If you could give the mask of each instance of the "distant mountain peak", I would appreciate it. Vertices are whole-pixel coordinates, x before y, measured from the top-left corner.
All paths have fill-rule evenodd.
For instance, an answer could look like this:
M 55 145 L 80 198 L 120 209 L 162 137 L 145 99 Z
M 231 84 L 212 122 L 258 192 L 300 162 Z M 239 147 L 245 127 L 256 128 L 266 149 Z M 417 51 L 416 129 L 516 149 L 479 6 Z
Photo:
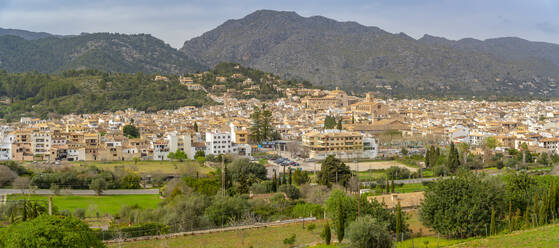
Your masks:
M 292 11 L 258 10 L 240 19 L 230 20 L 216 28 L 186 42 L 180 50 L 191 57 L 211 66 L 225 61 L 235 62 L 290 78 L 304 79 L 321 86 L 340 86 L 350 90 L 384 90 L 391 94 L 479 94 L 489 94 L 493 91 L 505 94 L 529 94 L 536 95 L 559 91 L 550 88 L 541 80 L 532 93 L 525 88 L 515 88 L 518 83 L 535 82 L 536 77 L 559 78 L 559 64 L 553 65 L 554 57 L 544 53 L 530 54 L 533 45 L 540 46 L 533 42 L 519 53 L 514 52 L 515 46 L 505 40 L 506 45 L 500 46 L 492 42 L 469 38 L 456 41 L 427 34 L 417 40 L 404 33 L 389 33 L 377 27 L 365 26 L 355 22 L 343 22 L 321 16 L 304 17 Z
M 15 29 L 10 29 L 0 28 L 0 36 L 10 35 L 15 36 L 22 38 L 26 40 L 35 40 L 39 39 L 54 36 L 58 36 L 49 33 L 43 32 L 34 32 L 25 30 Z

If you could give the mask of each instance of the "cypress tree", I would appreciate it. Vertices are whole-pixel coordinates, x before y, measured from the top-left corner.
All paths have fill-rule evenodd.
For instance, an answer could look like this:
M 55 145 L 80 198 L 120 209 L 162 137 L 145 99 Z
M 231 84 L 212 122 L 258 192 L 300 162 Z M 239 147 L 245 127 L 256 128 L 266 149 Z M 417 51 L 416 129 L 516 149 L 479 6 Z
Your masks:
M 489 236 L 495 235 L 496 234 L 495 223 L 495 211 L 492 207 L 491 213 L 490 228 Z
M 402 230 L 402 213 L 401 209 L 400 202 L 398 202 L 395 210 L 396 226 L 396 231 L 395 229 L 397 240 L 399 236 L 400 238 L 400 234 Z
M 386 193 L 389 193 L 390 187 L 390 183 L 388 179 L 386 181 Z
M 275 169 L 273 170 L 274 172 L 274 174 L 272 182 L 272 192 L 277 192 L 278 183 L 277 180 L 277 174 Z
M 321 236 L 324 240 L 326 245 L 329 245 L 331 241 L 331 231 L 329 223 L 327 221 L 326 225 L 325 225 L 322 233 Z
M 394 193 L 395 191 L 394 177 L 393 179 L 392 177 L 391 186 L 391 192 Z
M 538 199 L 537 196 L 534 196 L 533 207 L 532 223 L 532 227 L 538 226 L 537 225 L 537 219 L 539 218 L 538 213 L 539 207 L 538 203 Z
M 285 170 L 286 166 L 283 166 L 283 174 L 281 176 L 280 184 L 286 184 L 285 176 L 286 174 Z
M 530 223 L 530 205 L 528 204 L 524 213 L 523 222 L 523 228 L 528 228 Z
M 342 127 L 342 119 L 341 116 L 339 120 L 338 120 L 336 128 L 339 130 L 340 130 L 344 129 Z
M 451 142 L 448 155 L 448 165 L 449 169 L 454 173 L 459 166 L 460 164 L 459 158 L 459 154 L 454 144 L 454 143 Z
M 517 208 L 517 210 L 514 218 L 513 225 L 513 230 L 519 230 L 521 228 L 520 224 L 522 216 L 521 217 L 521 212 L 520 208 Z
M 289 173 L 288 183 L 291 185 L 292 185 L 292 171 L 290 168 Z
M 509 201 L 508 218 L 507 217 L 508 221 L 508 226 L 509 232 L 512 232 L 512 203 L 513 202 Z
M 338 202 L 337 217 L 337 227 L 336 225 L 337 236 L 338 242 L 341 243 L 344 237 L 345 228 L 345 224 L 344 221 L 345 221 L 343 209 L 341 201 L 341 199 L 340 198 Z
M 425 166 L 426 168 L 430 168 L 431 167 L 431 163 L 429 162 L 431 162 L 432 150 L 432 146 L 428 147 L 430 148 L 427 148 L 425 156 Z

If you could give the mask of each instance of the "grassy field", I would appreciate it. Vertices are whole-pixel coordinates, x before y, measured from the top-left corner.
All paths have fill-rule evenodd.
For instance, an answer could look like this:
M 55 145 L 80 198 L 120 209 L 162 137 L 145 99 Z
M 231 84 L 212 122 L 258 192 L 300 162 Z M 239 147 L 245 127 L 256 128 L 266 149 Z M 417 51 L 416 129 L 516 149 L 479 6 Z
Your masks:
M 460 243 L 464 242 L 464 240 L 451 240 L 440 237 L 439 239 L 436 237 L 431 236 L 427 237 L 422 237 L 406 240 L 403 242 L 398 242 L 396 245 L 397 248 L 410 248 L 415 247 L 426 248 L 447 247 Z
M 476 239 L 461 243 L 452 247 L 486 247 L 509 248 L 535 247 L 544 248 L 559 247 L 559 224 L 554 224 L 532 229 L 514 232 L 510 234 L 504 234 L 486 238 Z
M 161 200 L 158 195 L 126 195 L 104 196 L 83 196 L 70 195 L 66 196 L 53 196 L 53 205 L 55 206 L 60 210 L 68 210 L 72 212 L 77 208 L 81 208 L 86 210 L 86 216 L 91 217 L 96 216 L 97 211 L 101 215 L 109 214 L 113 215 L 117 213 L 122 206 L 139 204 L 138 205 L 143 208 L 156 208 Z M 47 202 L 48 200 L 48 196 L 37 195 L 33 195 L 28 198 L 31 200 L 41 200 Z M 10 195 L 8 200 L 11 200 L 27 198 L 29 196 L 14 195 Z
M 320 233 L 322 230 L 324 221 L 315 221 L 316 228 L 312 231 L 306 229 L 302 229 L 302 223 L 284 225 L 246 230 L 225 232 L 197 235 L 186 236 L 182 237 L 163 240 L 155 240 L 134 242 L 130 242 L 119 244 L 112 244 L 108 247 L 133 247 L 137 248 L 178 247 L 203 247 L 214 248 L 237 247 L 252 247 L 256 248 L 261 247 L 265 248 L 284 247 L 289 247 L 283 244 L 283 240 L 295 234 L 296 235 L 295 246 L 300 246 L 310 244 L 315 245 L 321 242 Z M 306 221 L 305 225 L 307 228 L 310 223 Z M 336 238 L 332 237 L 333 241 Z
M 99 161 L 88 161 L 86 162 L 72 162 L 68 164 L 76 166 L 95 166 L 102 169 L 114 171 L 118 169 L 122 169 L 142 174 L 160 173 L 165 174 L 195 174 L 197 171 L 201 174 L 207 174 L 215 169 L 199 165 L 197 162 L 189 161 L 182 162 L 174 161 L 140 161 L 136 162 L 130 161 L 105 161 L 107 162 Z
M 424 191 L 426 187 L 423 184 L 419 183 L 416 183 L 412 184 L 404 184 L 401 186 L 395 186 L 395 191 L 399 193 L 404 193 L 415 192 Z
M 371 170 L 370 172 L 368 171 L 364 171 L 358 172 L 358 174 L 360 181 L 371 181 L 371 176 L 372 178 L 372 180 L 376 180 L 377 178 L 386 177 L 386 175 L 385 170 Z

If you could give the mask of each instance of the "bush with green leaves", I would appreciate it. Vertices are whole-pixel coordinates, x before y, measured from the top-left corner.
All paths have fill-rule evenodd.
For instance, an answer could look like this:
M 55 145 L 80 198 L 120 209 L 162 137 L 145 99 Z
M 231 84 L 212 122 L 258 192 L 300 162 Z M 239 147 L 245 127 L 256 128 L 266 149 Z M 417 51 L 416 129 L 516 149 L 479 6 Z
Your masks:
M 505 193 L 500 184 L 490 177 L 484 177 L 470 173 L 464 173 L 452 178 L 442 179 L 432 184 L 426 189 L 424 199 L 420 208 L 420 215 L 423 223 L 427 226 L 442 234 L 450 237 L 463 238 L 485 234 L 487 228 L 490 224 L 491 208 L 495 209 L 497 215 L 502 214 L 504 203 L 504 197 Z
M 248 203 L 248 201 L 240 196 L 232 196 L 234 197 L 216 195 L 213 200 L 212 204 L 205 209 L 205 214 L 215 225 L 220 226 L 228 223 L 233 220 L 238 220 L 248 211 L 250 206 Z
M 389 248 L 393 247 L 391 235 L 387 223 L 379 221 L 375 219 L 368 215 L 357 218 L 357 220 L 351 223 L 348 228 L 347 232 L 347 236 L 351 243 L 351 247 L 360 248 Z
M 74 211 L 73 216 L 79 219 L 85 219 L 86 211 L 85 209 L 81 208 L 76 208 Z
M 299 199 L 301 197 L 301 193 L 299 189 L 296 186 L 288 184 L 284 184 L 279 187 L 279 191 L 284 193 L 288 196 L 287 197 L 293 200 Z
M 14 248 L 25 247 L 32 248 L 55 247 L 74 248 L 89 247 L 94 248 L 101 247 L 105 247 L 103 243 L 99 240 L 95 234 L 88 226 L 78 219 L 73 217 L 43 215 L 32 220 L 11 225 L 0 233 L 0 247 L 7 248 Z
M 137 189 L 141 188 L 140 181 L 141 183 L 141 178 L 139 175 L 129 172 L 122 178 L 120 184 L 122 189 Z
M 90 189 L 94 190 L 97 195 L 101 195 L 103 191 L 107 188 L 107 184 L 104 178 L 96 178 L 91 182 L 90 186 L 89 184 Z
M 128 124 L 130 125 L 125 125 L 123 128 L 123 135 L 129 138 L 138 138 L 140 137 L 140 133 L 138 129 L 133 125 Z
M 357 218 L 357 210 L 358 200 L 353 196 L 348 195 L 344 192 L 339 190 L 333 190 L 325 204 L 327 217 L 333 220 L 334 227 L 337 225 L 339 203 L 340 201 L 343 210 L 342 213 L 345 217 L 344 222 L 348 224 Z M 386 208 L 386 205 L 375 200 L 369 201 L 365 195 L 361 195 L 361 205 L 360 207 L 361 215 L 369 215 L 382 222 L 386 222 L 391 232 L 396 232 L 396 217 L 392 210 Z M 408 224 L 405 221 L 407 216 L 403 216 L 401 226 L 401 232 L 409 232 Z
M 295 205 L 292 210 L 292 217 L 297 218 L 305 217 L 310 217 L 323 218 L 324 209 L 323 209 L 322 205 L 318 204 L 308 203 L 304 202 L 300 202 Z
M 251 162 L 249 159 L 243 158 L 239 159 L 235 159 L 231 164 L 227 166 L 229 177 L 234 181 L 238 181 L 242 174 L 248 178 L 256 178 L 260 180 L 265 180 L 267 173 L 266 168 L 262 164 Z
M 321 170 L 318 175 L 318 183 L 324 185 L 330 186 L 333 183 L 337 183 L 344 186 L 348 183 L 351 176 L 351 172 L 348 166 L 339 159 L 337 159 L 334 155 L 330 155 L 321 163 Z
M 296 238 L 296 234 L 292 234 L 289 238 L 285 238 L 283 241 L 284 244 L 287 245 L 291 246 L 295 244 Z
M 395 180 L 402 179 L 406 179 L 410 177 L 410 173 L 409 169 L 397 166 L 392 166 L 386 170 L 386 174 L 388 179 L 390 180 L 395 179 Z
M 250 192 L 254 193 L 255 194 L 260 194 L 271 193 L 273 190 L 273 186 L 272 181 L 264 181 L 260 183 L 256 183 L 250 186 Z

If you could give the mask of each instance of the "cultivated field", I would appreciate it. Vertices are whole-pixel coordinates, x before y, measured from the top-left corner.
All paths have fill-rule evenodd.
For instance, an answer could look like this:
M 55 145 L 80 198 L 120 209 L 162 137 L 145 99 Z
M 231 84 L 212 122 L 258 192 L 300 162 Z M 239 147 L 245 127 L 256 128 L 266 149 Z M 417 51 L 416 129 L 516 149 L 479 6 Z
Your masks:
M 143 208 L 156 208 L 161 200 L 158 195 L 122 195 L 100 196 L 88 196 L 67 195 L 53 196 L 53 205 L 57 207 L 60 210 L 68 210 L 72 212 L 77 208 L 81 208 L 86 210 L 86 216 L 93 217 L 97 215 L 97 211 L 101 215 L 109 214 L 113 215 L 119 212 L 122 206 L 128 205 L 130 206 L 138 204 L 137 205 Z M 38 200 L 47 202 L 49 197 L 36 195 L 27 196 L 15 195 L 10 195 L 8 199 L 10 200 L 23 199 Z
M 295 246 L 300 246 L 310 244 L 317 244 L 321 241 L 320 234 L 323 228 L 324 221 L 316 221 L 312 222 L 305 222 L 306 227 L 313 222 L 317 227 L 312 231 L 302 228 L 302 223 L 292 224 L 288 224 L 277 226 L 237 231 L 224 232 L 189 236 L 162 240 L 156 240 L 110 244 L 109 247 L 132 247 L 137 248 L 180 247 L 200 247 L 217 248 L 240 247 L 268 248 L 281 247 L 288 247 L 283 244 L 283 240 L 295 234 L 296 235 Z M 335 236 L 331 237 L 334 241 Z

